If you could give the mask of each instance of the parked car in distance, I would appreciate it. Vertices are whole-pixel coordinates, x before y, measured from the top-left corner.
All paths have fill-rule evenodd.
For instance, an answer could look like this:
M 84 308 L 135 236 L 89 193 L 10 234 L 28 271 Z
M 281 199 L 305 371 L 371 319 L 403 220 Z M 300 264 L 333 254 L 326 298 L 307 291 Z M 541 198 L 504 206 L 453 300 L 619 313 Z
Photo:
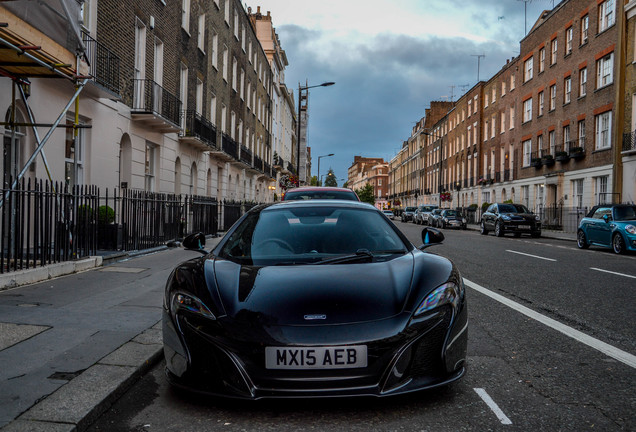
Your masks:
M 627 251 L 636 251 L 636 205 L 601 205 L 593 207 L 589 213 L 580 221 L 577 233 L 577 244 L 580 249 L 587 249 L 590 245 L 611 248 L 616 254 L 621 254 Z
M 318 199 L 335 199 L 356 201 L 360 201 L 360 200 L 356 193 L 352 190 L 347 188 L 327 187 L 300 187 L 296 188 L 290 189 L 283 195 L 282 201 Z
M 390 210 L 383 210 L 382 213 L 390 219 L 393 220 L 395 217 L 394 213 Z
M 428 224 L 428 214 L 433 210 L 439 206 L 433 205 L 420 205 L 416 210 L 413 219 L 414 223 L 419 224 Z
M 245 399 L 368 396 L 385 397 L 448 385 L 464 376 L 468 334 L 468 315 L 464 281 L 458 268 L 449 259 L 424 251 L 427 247 L 444 241 L 443 232 L 427 227 L 421 230 L 421 247 L 414 246 L 395 225 L 370 204 L 341 200 L 300 200 L 257 205 L 239 219 L 212 251 L 205 250 L 205 236 L 199 232 L 184 238 L 183 247 L 203 254 L 176 266 L 166 284 L 162 312 L 166 376 L 172 385 L 201 393 Z
M 541 237 L 541 224 L 539 216 L 534 214 L 522 204 L 500 203 L 492 203 L 482 215 L 480 223 L 480 234 L 487 235 L 489 231 L 494 231 L 496 236 L 501 237 L 508 233 L 513 233 L 515 237 L 520 237 L 522 233 L 529 234 L 535 238 Z
M 438 208 L 434 208 L 429 214 L 428 212 L 427 218 L 428 222 L 426 223 L 430 226 L 435 227 L 439 226 L 439 222 L 441 215 L 442 209 Z
M 444 228 L 456 228 L 467 229 L 467 220 L 459 213 L 455 210 L 450 209 L 442 210 L 440 219 L 441 227 Z
M 403 222 L 407 222 L 411 220 L 412 220 L 414 214 L 417 207 L 411 206 L 407 207 L 406 207 L 401 216 L 401 221 Z

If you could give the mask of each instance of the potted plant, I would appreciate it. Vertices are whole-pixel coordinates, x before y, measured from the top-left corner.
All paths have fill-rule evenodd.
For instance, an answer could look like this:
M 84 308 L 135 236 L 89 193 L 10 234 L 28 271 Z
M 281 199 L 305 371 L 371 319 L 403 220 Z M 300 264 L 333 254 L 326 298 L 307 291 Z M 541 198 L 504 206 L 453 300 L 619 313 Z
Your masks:
M 581 147 L 574 147 L 570 148 L 569 153 L 570 157 L 576 160 L 577 160 L 581 159 L 585 157 L 584 149 Z
M 543 155 L 541 159 L 544 166 L 550 166 L 554 165 L 555 161 L 553 156 L 550 154 L 545 154 L 547 155 Z
M 542 163 L 541 158 L 532 158 L 531 161 L 530 165 L 536 168 L 537 168 L 541 167 Z
M 567 151 L 557 151 L 555 155 L 555 159 L 560 162 L 564 163 L 569 161 L 570 157 Z

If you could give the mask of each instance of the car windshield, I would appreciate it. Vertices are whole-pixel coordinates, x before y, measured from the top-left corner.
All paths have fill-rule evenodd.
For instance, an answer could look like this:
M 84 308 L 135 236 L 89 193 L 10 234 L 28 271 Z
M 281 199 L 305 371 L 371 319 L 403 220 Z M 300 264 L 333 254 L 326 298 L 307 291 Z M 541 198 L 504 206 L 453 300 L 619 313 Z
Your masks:
M 410 250 L 383 215 L 375 210 L 358 209 L 330 206 L 268 209 L 250 214 L 243 220 L 221 248 L 219 256 L 244 265 L 279 265 L 312 264 L 340 256 L 353 255 L 366 253 L 367 261 L 386 260 L 405 253 Z M 372 254 L 370 258 L 368 252 Z
M 406 207 L 405 211 L 408 212 L 414 212 L 416 209 L 416 207 Z
M 454 210 L 448 210 L 445 212 L 445 216 L 450 217 L 452 217 L 457 216 L 457 212 Z
M 615 216 L 614 220 L 619 221 L 627 221 L 636 220 L 636 206 L 621 206 L 619 207 L 615 207 L 614 212 Z
M 344 200 L 359 201 L 357 197 L 353 191 L 328 191 L 313 190 L 309 191 L 289 191 L 285 194 L 284 201 L 298 200 L 321 199 L 335 199 Z
M 524 206 L 520 204 L 503 204 L 499 205 L 499 212 L 502 213 L 529 213 L 529 210 Z

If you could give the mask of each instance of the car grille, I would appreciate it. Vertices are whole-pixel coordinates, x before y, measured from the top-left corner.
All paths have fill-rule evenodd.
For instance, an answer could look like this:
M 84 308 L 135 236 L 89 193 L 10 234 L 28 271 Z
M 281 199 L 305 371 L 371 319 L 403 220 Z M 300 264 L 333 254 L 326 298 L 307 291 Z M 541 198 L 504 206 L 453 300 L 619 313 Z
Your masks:
M 442 374 L 444 369 L 442 358 L 443 347 L 450 323 L 452 315 L 450 308 L 445 309 L 442 320 L 417 342 L 410 370 L 410 375 L 414 377 Z

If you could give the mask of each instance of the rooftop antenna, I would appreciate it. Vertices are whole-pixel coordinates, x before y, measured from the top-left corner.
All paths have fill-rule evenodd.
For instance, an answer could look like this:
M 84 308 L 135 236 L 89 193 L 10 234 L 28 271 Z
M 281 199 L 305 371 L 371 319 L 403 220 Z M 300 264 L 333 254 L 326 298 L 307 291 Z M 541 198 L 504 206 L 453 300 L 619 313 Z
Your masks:
M 460 91 L 463 93 L 467 92 L 466 91 L 470 86 L 470 84 L 466 84 L 462 85 L 459 85 Z
M 524 36 L 527 35 L 527 4 L 533 1 L 531 0 L 516 0 L 519 1 L 523 1 L 524 3 Z
M 451 85 L 449 86 L 450 90 L 450 101 L 453 102 L 454 98 L 454 91 L 456 87 L 455 85 Z
M 485 57 L 485 54 L 480 54 L 482 55 L 470 55 L 476 57 L 477 57 L 477 82 L 481 81 L 480 80 L 480 59 L 483 57 Z

